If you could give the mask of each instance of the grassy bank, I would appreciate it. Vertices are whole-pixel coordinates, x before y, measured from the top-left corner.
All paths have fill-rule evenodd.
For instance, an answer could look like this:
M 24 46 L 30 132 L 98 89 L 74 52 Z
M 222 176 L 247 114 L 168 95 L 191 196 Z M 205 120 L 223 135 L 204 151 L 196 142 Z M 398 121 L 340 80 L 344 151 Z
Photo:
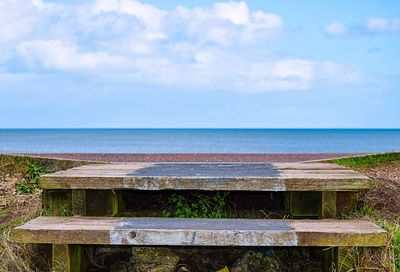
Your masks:
M 41 192 L 38 188 L 39 179 L 41 174 L 58 171 L 88 163 L 83 161 L 64 160 L 41 158 L 13 155 L 0 155 L 0 272 L 21 271 L 19 272 L 42 271 L 50 271 L 50 256 L 51 250 L 50 246 L 40 245 L 18 244 L 11 242 L 10 235 L 12 228 L 22 224 L 41 214 Z
M 359 196 L 359 205 L 357 210 L 343 216 L 349 218 L 369 218 L 388 232 L 390 240 L 387 246 L 387 249 L 375 256 L 377 252 L 366 251 L 363 256 L 357 255 L 352 257 L 359 262 L 359 271 L 381 271 L 370 268 L 375 265 L 390 271 L 400 272 L 400 153 L 386 153 L 380 154 L 357 157 L 338 159 L 332 161 L 333 163 L 349 167 L 369 176 L 374 179 L 374 186 L 364 194 Z
M 373 167 L 385 164 L 389 164 L 400 163 L 400 153 L 386 153 L 382 154 L 375 154 L 357 157 L 352 157 L 332 160 L 333 163 L 349 167 L 358 169 L 367 168 Z

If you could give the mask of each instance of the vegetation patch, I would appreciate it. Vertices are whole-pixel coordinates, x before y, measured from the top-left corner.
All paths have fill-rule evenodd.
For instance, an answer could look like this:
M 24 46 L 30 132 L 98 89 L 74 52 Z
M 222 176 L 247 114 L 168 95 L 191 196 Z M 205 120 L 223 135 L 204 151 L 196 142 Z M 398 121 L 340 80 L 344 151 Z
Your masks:
M 181 194 L 175 193 L 171 195 L 168 199 L 168 206 L 161 212 L 164 217 L 191 218 L 221 218 L 228 217 L 227 212 L 227 207 L 226 198 L 229 193 L 227 192 L 222 193 L 218 192 L 211 195 L 207 195 L 198 193 L 191 194 L 192 198 L 187 198 Z
M 40 178 L 40 176 L 44 173 L 44 169 L 40 166 L 35 165 L 30 163 L 27 167 L 25 176 L 20 182 L 16 183 L 16 192 L 19 194 L 31 194 L 37 189 L 38 189 Z
M 21 271 L 25 272 L 42 271 L 50 271 L 51 251 L 51 246 L 45 245 L 19 244 L 12 242 L 10 235 L 13 228 L 22 224 L 40 215 L 41 213 L 41 192 L 38 188 L 39 181 L 42 174 L 67 169 L 71 167 L 87 164 L 87 162 L 51 159 L 16 155 L 8 155 L 0 154 L 0 272 Z
M 400 163 L 400 153 L 385 153 L 383 154 L 379 154 L 369 155 L 357 157 L 351 157 L 332 160 L 332 162 L 336 164 L 354 168 L 362 168 L 371 167 L 383 164 L 392 163 Z
M 270 271 L 281 272 L 297 271 L 308 272 L 317 272 L 321 271 L 321 261 L 320 250 L 315 248 L 299 249 L 291 247 L 270 248 L 262 247 L 231 247 L 228 249 L 224 247 L 123 247 L 97 246 L 95 247 L 89 246 L 85 248 L 85 256 L 89 261 L 85 270 L 95 272 L 118 271 L 150 271 L 201 272 L 205 271 L 224 272 L 266 272 Z
M 332 162 L 338 164 L 353 168 L 374 179 L 374 185 L 364 194 L 360 196 L 358 208 L 342 216 L 348 218 L 368 218 L 386 230 L 389 234 L 389 242 L 386 249 L 380 252 L 369 249 L 353 251 L 350 257 L 357 266 L 358 271 L 400 271 L 400 153 L 387 153 L 381 154 L 356 157 L 333 160 Z

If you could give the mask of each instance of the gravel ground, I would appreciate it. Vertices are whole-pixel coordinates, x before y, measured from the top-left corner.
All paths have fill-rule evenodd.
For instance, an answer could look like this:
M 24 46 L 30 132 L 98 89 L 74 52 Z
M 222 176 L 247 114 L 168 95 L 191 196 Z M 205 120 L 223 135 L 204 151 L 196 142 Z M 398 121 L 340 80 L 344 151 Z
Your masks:
M 296 162 L 328 159 L 351 156 L 361 154 L 339 153 L 302 154 L 119 154 L 103 154 L 71 153 L 66 153 L 62 154 L 26 154 L 31 155 L 44 157 L 68 159 L 84 160 L 110 162 Z

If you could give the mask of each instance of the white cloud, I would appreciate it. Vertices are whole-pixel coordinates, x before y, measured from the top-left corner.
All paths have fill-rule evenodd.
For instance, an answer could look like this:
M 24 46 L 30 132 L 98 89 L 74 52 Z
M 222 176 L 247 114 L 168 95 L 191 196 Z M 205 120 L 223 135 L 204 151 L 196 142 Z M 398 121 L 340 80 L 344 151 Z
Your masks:
M 353 85 L 360 84 L 362 79 L 365 75 L 358 68 L 333 62 L 328 62 L 318 62 L 314 63 L 313 68 L 316 74 L 314 79 L 320 87 L 324 86 L 328 87 L 334 85 Z
M 340 36 L 344 36 L 348 34 L 348 28 L 343 24 L 338 22 L 334 22 L 325 26 L 324 29 L 325 33 L 330 36 L 334 36 L 338 37 Z
M 40 10 L 50 10 L 56 7 L 56 5 L 52 3 L 44 3 L 43 0 L 32 0 L 32 5 L 39 9 Z
M 386 19 L 388 18 L 368 18 L 365 22 L 360 24 L 348 25 L 338 22 L 329 23 L 324 27 L 324 31 L 327 35 L 335 37 L 350 37 L 368 35 L 380 35 L 400 33 L 400 19 L 398 18 Z
M 31 25 L 35 23 L 38 19 L 35 13 L 34 7 L 29 2 L 25 5 L 20 6 L 18 1 L 5 1 L 0 3 L 0 44 L 4 46 L 5 43 L 17 40 L 21 37 L 29 33 L 29 29 Z
M 251 10 L 245 2 L 220 2 L 207 7 L 200 6 L 192 8 L 180 6 L 168 11 L 134 0 L 96 0 L 74 4 L 50 4 L 40 0 L 3 0 L 0 4 L 0 57 L 0 70 L 11 70 L 15 73 L 38 73 L 55 71 L 68 77 L 72 73 L 94 76 L 117 82 L 121 82 L 181 86 L 185 88 L 201 88 L 256 92 L 290 90 L 307 90 L 325 82 L 340 83 L 340 78 L 345 78 L 353 68 L 346 67 L 338 64 L 275 56 L 266 50 L 270 41 L 279 37 L 283 27 L 283 20 L 279 15 L 259 10 Z M 361 74 L 354 73 L 342 84 L 355 83 Z M 340 27 L 333 25 L 328 29 L 340 35 Z
M 243 69 L 241 73 L 243 77 L 238 86 L 245 91 L 260 92 L 265 91 L 288 90 L 306 90 L 314 86 L 334 86 L 344 84 L 354 84 L 358 83 L 362 76 L 360 71 L 354 67 L 350 67 L 332 62 L 317 62 L 300 59 L 286 59 L 273 62 L 255 63 Z
M 161 32 L 163 25 L 164 21 L 164 17 L 167 13 L 157 8 L 147 4 L 143 4 L 138 1 L 132 0 L 97 0 L 94 5 L 92 15 L 100 15 L 103 13 L 111 13 L 124 14 L 136 17 L 140 22 L 144 24 L 145 28 L 149 31 L 145 34 L 147 34 L 147 38 L 152 39 L 162 39 L 166 38 L 165 34 Z
M 212 12 L 216 18 L 228 20 L 234 24 L 239 25 L 246 25 L 249 23 L 250 19 L 250 12 L 245 2 L 230 2 L 228 3 L 216 3 L 214 6 L 214 10 L 210 12 Z
M 369 18 L 366 23 L 366 27 L 369 31 L 377 33 L 384 33 L 382 34 L 389 33 L 395 33 L 400 31 L 400 19 L 396 18 L 392 19 L 378 18 Z
M 16 49 L 16 52 L 18 56 L 23 58 L 31 67 L 42 67 L 46 69 L 65 70 L 75 70 L 79 71 L 101 69 L 116 69 L 118 70 L 126 68 L 129 62 L 123 57 L 112 56 L 105 52 L 87 52 L 89 53 L 79 52 L 75 46 L 70 44 L 66 44 L 59 40 L 48 40 L 42 41 L 38 40 L 38 41 L 21 42 Z
M 210 8 L 198 8 L 191 9 L 181 6 L 177 7 L 174 20 L 180 20 L 182 25 L 187 26 L 186 32 L 189 36 L 194 38 L 199 42 L 205 43 L 210 42 L 223 46 L 229 46 L 235 43 L 246 43 L 265 38 L 273 37 L 280 32 L 283 24 L 281 17 L 275 14 L 268 13 L 261 11 L 250 11 L 245 2 L 228 2 L 226 3 L 216 3 Z
M 239 81 L 239 87 L 247 91 L 257 92 L 262 91 L 287 90 L 303 90 L 309 88 L 314 77 L 313 63 L 309 61 L 297 59 L 287 59 L 274 62 L 262 62 L 251 64 L 248 69 L 242 71 L 241 73 L 243 77 L 243 84 Z

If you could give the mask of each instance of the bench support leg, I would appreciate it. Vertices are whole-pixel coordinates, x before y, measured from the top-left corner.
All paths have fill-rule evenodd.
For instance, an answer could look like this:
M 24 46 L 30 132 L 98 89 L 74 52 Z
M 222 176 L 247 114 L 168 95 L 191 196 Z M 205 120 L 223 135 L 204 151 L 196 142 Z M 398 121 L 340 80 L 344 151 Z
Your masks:
M 71 200 L 72 214 L 75 215 L 86 215 L 86 190 L 72 190 L 71 195 Z
M 330 247 L 332 248 L 327 248 L 322 250 L 322 270 L 323 272 L 327 272 L 336 271 L 337 263 L 337 254 L 338 248 L 336 247 Z
M 42 196 L 43 210 L 45 215 L 50 216 L 70 216 L 71 214 L 71 207 L 70 203 L 71 199 L 71 194 L 69 190 L 43 190 Z
M 336 218 L 337 216 L 337 207 L 336 209 L 337 201 L 337 193 L 335 192 L 322 192 L 322 200 L 321 213 L 321 217 L 322 219 L 331 218 Z
M 355 209 L 356 208 L 357 200 L 357 193 L 353 192 L 337 192 L 337 209 L 339 214 L 346 213 Z
M 340 272 L 344 272 L 351 271 L 355 268 L 354 261 L 352 255 L 352 250 L 357 250 L 350 247 L 330 247 L 332 248 L 322 249 L 322 271 L 327 272 L 335 271 Z
M 55 244 L 52 248 L 52 272 L 78 272 L 82 271 L 83 248 L 81 246 L 62 244 Z
M 350 247 L 339 247 L 337 250 L 337 271 L 340 272 L 350 271 L 354 269 L 355 267 L 354 260 L 352 254 L 354 250 L 358 250 L 357 249 Z

